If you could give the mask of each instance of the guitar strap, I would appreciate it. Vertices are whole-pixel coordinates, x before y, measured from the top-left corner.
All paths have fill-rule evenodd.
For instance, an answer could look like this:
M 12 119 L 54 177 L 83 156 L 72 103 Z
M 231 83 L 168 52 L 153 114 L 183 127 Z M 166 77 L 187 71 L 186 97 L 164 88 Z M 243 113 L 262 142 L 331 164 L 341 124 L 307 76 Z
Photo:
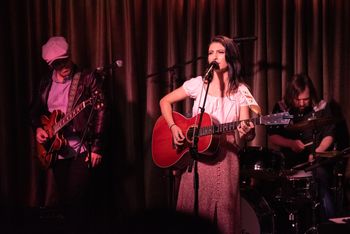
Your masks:
M 81 74 L 81 72 L 77 72 L 73 77 L 69 92 L 68 100 L 68 104 L 67 111 L 66 113 L 70 113 L 72 109 L 73 104 L 77 89 Z

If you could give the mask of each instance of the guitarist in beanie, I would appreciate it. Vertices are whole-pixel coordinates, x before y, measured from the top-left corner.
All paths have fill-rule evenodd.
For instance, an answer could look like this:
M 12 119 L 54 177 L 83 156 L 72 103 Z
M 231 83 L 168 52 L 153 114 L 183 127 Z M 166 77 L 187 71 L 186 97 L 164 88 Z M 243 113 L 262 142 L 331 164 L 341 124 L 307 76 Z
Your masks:
M 89 180 L 89 169 L 99 166 L 103 157 L 103 138 L 105 130 L 105 124 L 106 108 L 101 100 L 103 96 L 102 80 L 97 78 L 95 73 L 79 70 L 75 64 L 70 60 L 69 46 L 65 38 L 60 36 L 53 36 L 42 47 L 42 57 L 50 67 L 50 72 L 48 76 L 41 80 L 40 85 L 32 103 L 31 112 L 32 125 L 35 133 L 39 161 L 44 169 L 52 168 L 58 195 L 59 207 L 64 212 L 67 223 L 68 231 L 75 231 L 83 225 L 84 219 L 84 210 Z

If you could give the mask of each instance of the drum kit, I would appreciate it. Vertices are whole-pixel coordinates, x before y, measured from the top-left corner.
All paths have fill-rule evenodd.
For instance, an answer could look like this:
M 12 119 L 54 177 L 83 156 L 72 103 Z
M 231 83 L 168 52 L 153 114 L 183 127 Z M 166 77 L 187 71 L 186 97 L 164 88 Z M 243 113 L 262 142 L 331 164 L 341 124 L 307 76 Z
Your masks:
M 350 153 L 350 147 L 340 151 L 331 151 L 319 153 L 313 152 L 315 159 L 313 162 L 306 162 L 295 166 L 288 170 L 284 168 L 284 157 L 283 153 L 262 147 L 246 147 L 240 151 L 241 199 L 241 209 L 242 233 L 291 233 L 295 234 L 302 233 L 318 233 L 317 228 L 320 205 L 317 188 L 317 183 L 314 178 L 313 174 L 313 170 L 323 165 L 336 164 L 346 158 Z M 286 127 L 291 131 L 302 131 L 306 129 L 317 129 L 318 127 L 332 123 L 333 120 L 328 118 L 314 118 Z M 342 183 L 336 183 L 334 191 L 342 191 Z M 335 172 L 337 177 L 342 176 L 342 173 Z M 339 182 L 343 178 L 337 178 Z

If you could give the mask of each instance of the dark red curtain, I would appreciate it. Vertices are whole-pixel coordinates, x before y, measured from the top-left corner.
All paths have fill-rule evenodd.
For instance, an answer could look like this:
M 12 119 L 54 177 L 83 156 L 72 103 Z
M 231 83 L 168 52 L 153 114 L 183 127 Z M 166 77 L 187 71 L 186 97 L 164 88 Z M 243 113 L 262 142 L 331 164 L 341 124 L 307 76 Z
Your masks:
M 94 68 L 111 63 L 118 59 L 123 61 L 123 67 L 114 69 L 107 81 L 112 118 L 110 122 L 109 149 L 100 189 L 108 193 L 109 202 L 122 211 L 131 212 L 146 208 L 168 206 L 169 183 L 167 171 L 156 167 L 152 162 L 151 149 L 152 127 L 160 113 L 158 102 L 162 96 L 193 76 L 202 74 L 206 65 L 206 59 L 195 59 L 206 55 L 209 41 L 215 34 L 223 34 L 233 38 L 256 36 L 256 40 L 239 41 L 246 74 L 246 80 L 265 115 L 270 113 L 274 103 L 282 97 L 286 81 L 294 73 L 307 72 L 314 82 L 321 97 L 334 103 L 345 123 L 342 134 L 343 144 L 347 144 L 347 127 L 350 123 L 350 99 L 348 93 L 350 89 L 350 48 L 349 44 L 350 2 L 346 0 L 138 0 L 74 0 L 41 0 L 21 1 L 9 0 L 3 2 L 0 11 L 0 51 L 0 108 L 0 206 L 37 206 L 43 198 L 41 194 L 46 175 L 37 165 L 33 137 L 29 124 L 28 111 L 33 92 L 47 66 L 41 58 L 41 46 L 52 35 L 64 35 L 70 43 L 73 59 L 79 66 Z M 258 134 L 252 145 L 268 146 L 264 127 L 258 127 Z M 190 110 L 190 100 L 173 107 L 187 115 Z

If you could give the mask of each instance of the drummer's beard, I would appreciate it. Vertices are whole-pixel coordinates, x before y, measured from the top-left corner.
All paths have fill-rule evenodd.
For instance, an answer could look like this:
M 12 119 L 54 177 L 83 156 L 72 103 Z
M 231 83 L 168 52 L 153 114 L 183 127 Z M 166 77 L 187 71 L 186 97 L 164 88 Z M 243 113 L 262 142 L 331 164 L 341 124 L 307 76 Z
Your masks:
M 299 113 L 303 113 L 304 114 L 308 113 L 312 111 L 312 107 L 310 106 L 305 106 L 307 107 L 299 108 L 298 107 Z
M 308 107 L 301 108 L 297 107 L 293 107 L 291 110 L 291 112 L 295 115 L 297 115 L 294 117 L 302 117 L 307 114 L 311 112 L 314 109 L 310 106 L 306 106 Z

